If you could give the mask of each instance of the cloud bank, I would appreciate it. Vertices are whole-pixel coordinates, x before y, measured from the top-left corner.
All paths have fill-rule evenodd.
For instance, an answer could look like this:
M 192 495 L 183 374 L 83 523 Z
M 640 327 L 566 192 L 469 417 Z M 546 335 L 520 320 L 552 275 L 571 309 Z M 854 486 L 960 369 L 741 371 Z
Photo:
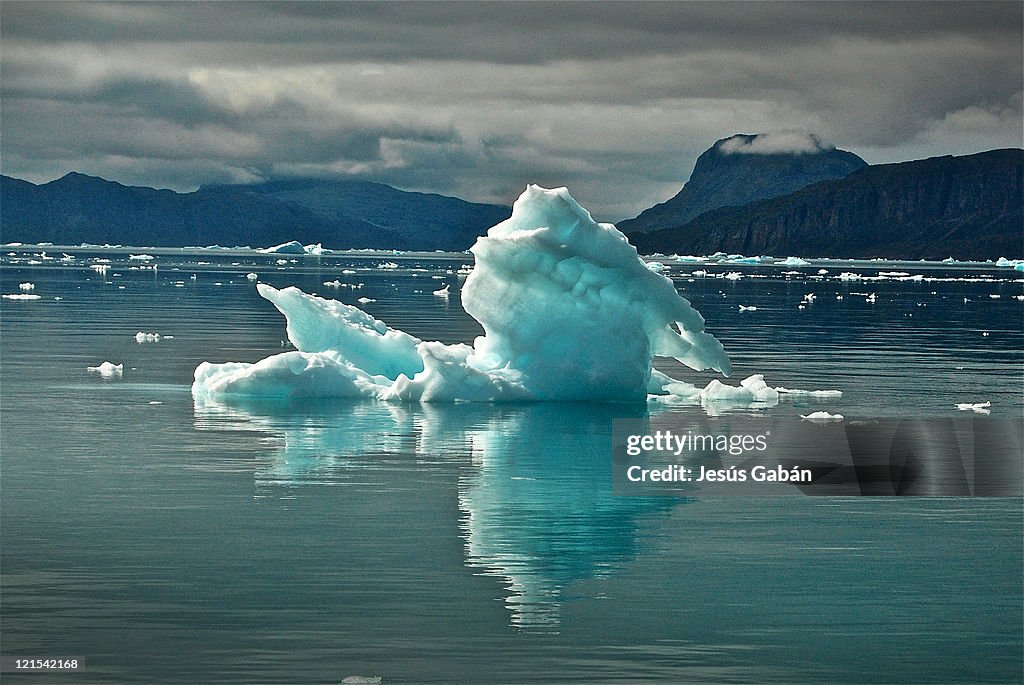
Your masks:
M 458 195 L 473 200 L 509 203 L 528 184 L 565 185 L 602 220 L 625 219 L 674 194 L 688 177 L 695 158 L 715 140 L 739 132 L 813 131 L 874 163 L 1021 145 L 1022 9 L 1019 3 L 421 3 L 42 3 L 0 2 L 0 167 L 3 173 L 43 182 L 75 169 L 124 182 L 187 190 L 212 182 L 245 182 L 285 175 L 343 176 L 381 181 L 409 189 Z M 796 135 L 774 132 L 762 145 L 807 146 Z

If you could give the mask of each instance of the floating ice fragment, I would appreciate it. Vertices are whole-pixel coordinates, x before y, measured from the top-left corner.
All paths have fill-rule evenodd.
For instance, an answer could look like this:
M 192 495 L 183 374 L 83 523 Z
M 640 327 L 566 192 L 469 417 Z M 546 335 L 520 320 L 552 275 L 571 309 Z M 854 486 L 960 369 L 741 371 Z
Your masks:
M 35 285 L 31 282 L 19 283 L 19 289 L 23 291 L 31 291 L 35 289 Z
M 424 342 L 390 328 L 356 308 L 303 293 L 294 287 L 281 290 L 258 284 L 260 294 L 273 302 L 288 320 L 288 335 L 299 351 L 272 356 L 255 364 L 202 364 L 195 372 L 194 395 L 307 396 L 363 396 L 402 401 L 625 400 L 646 398 L 654 356 L 672 357 L 696 370 L 713 369 L 728 375 L 730 364 L 720 343 L 704 331 L 704 319 L 676 291 L 671 280 L 646 268 L 636 251 L 612 224 L 597 224 L 564 188 L 549 190 L 530 185 L 513 207 L 512 217 L 490 229 L 471 249 L 477 260 L 462 289 L 462 304 L 485 330 L 471 346 Z
M 722 278 L 729 280 L 739 280 L 743 278 L 743 274 L 740 272 L 727 272 Z
M 258 274 L 254 272 L 251 272 L 246 275 L 247 280 L 251 281 L 255 281 L 259 278 Z
M 448 298 L 449 294 L 450 284 L 446 284 L 443 288 L 433 291 L 432 295 L 443 298 Z
M 667 267 L 663 263 L 654 261 L 656 262 L 647 262 L 646 267 L 650 270 L 659 273 L 665 271 Z
M 806 396 L 818 398 L 841 398 L 843 393 L 838 390 L 812 390 L 790 389 L 783 387 L 775 387 L 774 389 L 780 394 L 787 394 L 795 396 Z
M 154 332 L 148 333 L 139 331 L 134 336 L 136 342 L 140 344 L 150 342 L 159 342 L 162 336 L 158 333 Z
M 88 372 L 96 373 L 104 377 L 120 377 L 123 372 L 123 364 L 114 364 L 108 361 L 104 361 L 98 366 L 93 366 L 87 367 Z
M 395 262 L 387 261 L 389 262 L 384 262 L 378 265 L 377 268 L 383 270 L 389 270 L 398 269 L 399 265 Z
M 140 261 L 150 261 L 154 259 L 153 255 L 145 254 L 140 254 L 136 255 L 129 255 L 129 260 Z
M 374 302 L 377 300 L 370 298 L 363 296 L 365 297 L 359 297 L 357 301 L 364 304 Z
M 978 403 L 956 403 L 956 409 L 963 411 L 973 411 L 979 413 L 983 413 L 987 414 L 990 413 L 991 402 L 989 401 Z
M 794 266 L 806 266 L 810 265 L 810 262 L 801 258 L 793 256 L 790 256 L 784 260 L 775 263 L 778 264 L 776 265 L 793 267 Z
M 801 418 L 811 422 L 818 423 L 836 422 L 844 420 L 844 416 L 840 414 L 831 414 L 825 411 L 817 411 L 806 415 L 801 415 Z
M 41 299 L 41 296 L 37 294 L 20 293 L 16 294 L 3 294 L 1 298 L 12 300 L 37 300 Z
M 742 312 L 753 311 L 757 311 L 758 308 L 755 306 L 749 306 L 739 305 L 739 311 Z
M 306 248 L 299 241 L 288 241 L 288 242 L 258 250 L 259 252 L 269 254 L 297 254 L 301 255 L 306 253 Z

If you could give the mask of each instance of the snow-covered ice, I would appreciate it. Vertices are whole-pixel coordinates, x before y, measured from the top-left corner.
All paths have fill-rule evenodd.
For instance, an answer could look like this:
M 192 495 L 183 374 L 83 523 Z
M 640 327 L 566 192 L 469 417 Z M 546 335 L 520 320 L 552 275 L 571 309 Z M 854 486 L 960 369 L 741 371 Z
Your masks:
M 108 361 L 104 361 L 100 365 L 87 367 L 88 372 L 96 373 L 103 377 L 120 377 L 123 372 L 123 364 L 114 364 Z
M 806 415 L 801 415 L 801 418 L 808 421 L 816 423 L 838 422 L 843 420 L 844 416 L 840 414 L 831 414 L 825 411 L 817 411 Z
M 963 411 L 973 411 L 977 413 L 990 414 L 991 401 L 986 401 L 979 403 L 960 403 L 956 404 L 957 409 Z
M 806 266 L 810 265 L 810 262 L 801 258 L 793 256 L 791 256 L 777 263 L 775 265 L 792 267 L 795 266 Z
M 297 241 L 288 241 L 288 242 L 258 250 L 259 252 L 269 254 L 295 254 L 299 255 L 306 254 L 306 249 L 304 245 Z
M 515 203 L 511 217 L 491 228 L 471 249 L 477 261 L 462 290 L 463 307 L 485 330 L 471 345 L 423 341 L 391 328 L 355 307 L 309 295 L 293 287 L 279 290 L 260 283 L 257 290 L 287 317 L 289 338 L 298 350 L 273 356 L 256 363 L 201 364 L 196 370 L 192 393 L 198 396 L 243 395 L 281 397 L 324 396 L 360 396 L 403 401 L 604 400 L 635 400 L 647 397 L 654 356 L 671 357 L 696 370 L 712 369 L 727 375 L 732 369 L 722 345 L 704 330 L 704 319 L 676 290 L 671 280 L 648 269 L 628 241 L 612 224 L 597 224 L 564 188 L 550 190 L 531 185 Z

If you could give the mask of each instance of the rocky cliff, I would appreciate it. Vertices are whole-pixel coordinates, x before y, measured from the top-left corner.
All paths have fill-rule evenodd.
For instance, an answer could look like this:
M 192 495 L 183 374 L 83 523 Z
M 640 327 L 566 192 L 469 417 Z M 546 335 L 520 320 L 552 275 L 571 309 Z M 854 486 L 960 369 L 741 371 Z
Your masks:
M 738 207 L 725 207 L 707 212 L 684 224 L 653 233 L 634 233 L 630 237 L 642 252 L 710 254 L 719 251 L 756 255 L 760 254 L 870 258 L 942 259 L 949 256 L 965 259 L 1024 256 L 1024 185 L 1022 181 L 1023 149 L 1004 149 L 960 157 L 946 156 L 917 161 L 866 167 L 839 180 L 818 183 L 791 194 Z
M 698 158 L 690 178 L 676 196 L 643 212 L 634 219 L 617 224 L 623 232 L 653 231 L 679 226 L 708 211 L 725 206 L 741 206 L 756 201 L 789 194 L 816 182 L 841 178 L 865 166 L 866 162 L 851 152 L 840 150 L 825 144 L 816 136 L 805 134 L 772 134 L 750 135 L 739 134 L 718 141 Z

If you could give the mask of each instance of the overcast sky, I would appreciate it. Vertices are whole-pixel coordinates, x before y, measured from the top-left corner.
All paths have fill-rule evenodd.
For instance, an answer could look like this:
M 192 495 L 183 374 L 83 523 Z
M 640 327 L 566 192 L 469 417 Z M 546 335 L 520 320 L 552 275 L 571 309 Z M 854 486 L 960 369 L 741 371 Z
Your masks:
M 41 183 L 75 170 L 127 183 L 186 191 L 211 182 L 250 182 L 269 177 L 303 175 L 356 177 L 481 201 L 511 203 L 527 182 L 566 186 L 600 220 L 617 221 L 674 195 L 689 175 L 696 157 L 716 140 L 736 133 L 811 133 L 876 163 L 1022 146 L 1022 7 L 1021 2 L 838 3 L 299 3 L 58 3 L 0 2 L 0 165 L 3 173 Z

